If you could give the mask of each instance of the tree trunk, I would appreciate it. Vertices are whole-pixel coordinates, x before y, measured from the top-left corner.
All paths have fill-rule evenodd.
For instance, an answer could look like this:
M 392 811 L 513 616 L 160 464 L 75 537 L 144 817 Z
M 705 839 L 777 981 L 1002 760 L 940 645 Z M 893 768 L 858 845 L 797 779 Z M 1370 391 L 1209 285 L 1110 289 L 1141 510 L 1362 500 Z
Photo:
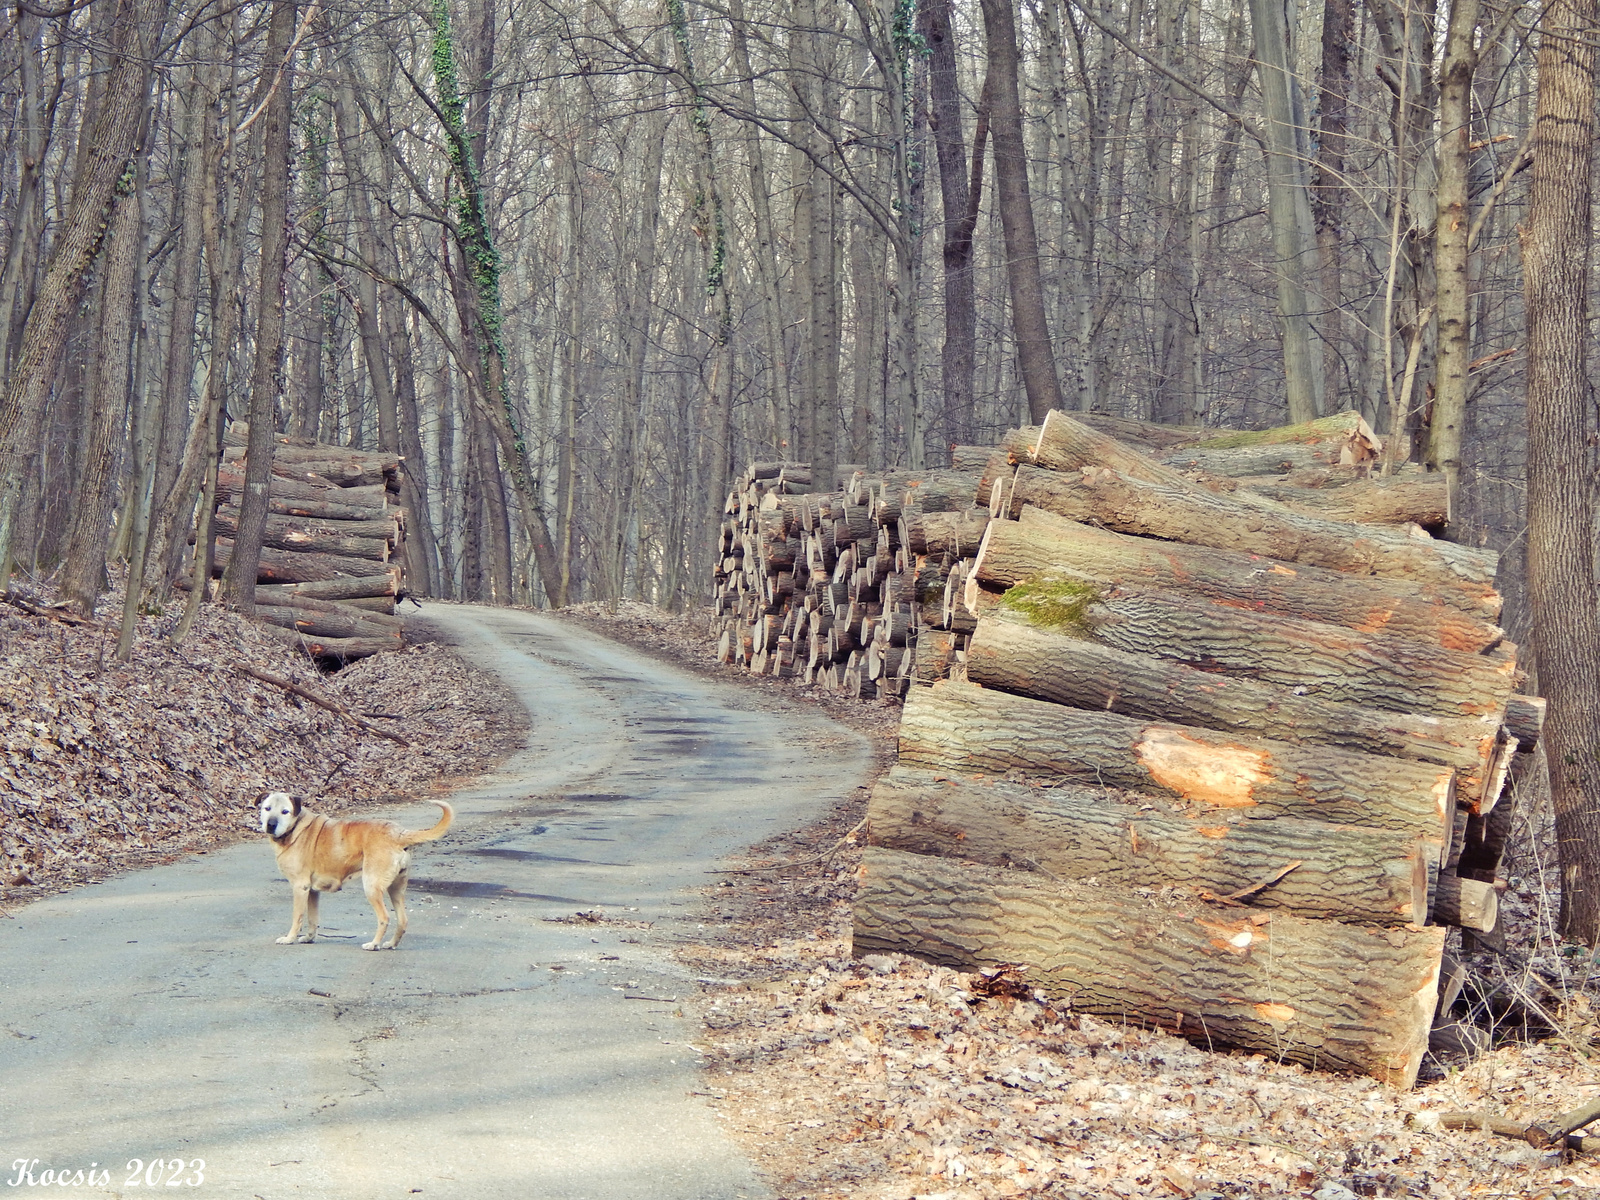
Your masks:
M 1310 304 L 1303 278 L 1313 260 L 1301 119 L 1290 55 L 1290 19 L 1297 10 L 1280 0 L 1250 0 L 1256 66 L 1265 117 L 1268 175 L 1268 214 L 1271 230 L 1290 422 L 1308 421 L 1319 415 L 1321 377 L 1312 358 Z
M 83 290 L 87 272 L 107 232 L 115 190 L 138 143 L 147 96 L 149 67 L 165 26 L 169 0 L 123 0 L 110 26 L 109 68 L 99 103 L 89 115 L 82 139 L 82 157 L 69 208 L 55 240 L 43 283 L 30 309 L 13 365 L 0 396 L 0 588 L 8 587 L 13 551 L 13 536 L 28 463 L 38 446 L 40 425 L 69 323 Z
M 981 617 L 967 648 L 967 679 L 982 686 L 1075 707 L 1290 742 L 1294 741 L 1453 767 L 1462 799 L 1479 802 L 1500 745 L 1498 713 L 1472 719 L 1401 713 L 1324 699 L 1301 688 L 1218 674 L 1154 656 L 1115 649 L 1087 640 L 992 617 Z
M 939 171 L 943 229 L 942 252 L 945 317 L 941 356 L 942 400 L 938 423 L 944 445 L 967 443 L 974 435 L 976 417 L 975 404 L 976 309 L 973 267 L 973 234 L 978 213 L 973 197 L 981 195 L 983 148 L 976 140 L 970 178 L 963 131 L 960 82 L 950 0 L 930 0 L 918 8 L 919 27 L 929 49 L 929 78 L 932 111 L 929 118 Z M 987 110 L 979 119 L 987 123 Z
M 141 209 L 134 191 L 134 167 L 130 162 L 116 206 L 106 248 L 104 276 L 99 299 L 90 383 L 90 431 L 83 471 L 75 486 L 75 502 L 59 589 L 74 610 L 91 619 L 105 584 L 105 566 L 110 533 L 107 521 L 114 505 L 129 397 L 133 334 L 134 284 L 141 244 Z
M 1013 0 L 983 0 L 982 9 L 987 38 L 987 67 L 989 78 L 984 90 L 989 99 L 997 203 L 1001 216 L 1017 355 L 1032 422 L 1043 422 L 1048 412 L 1064 408 L 1045 312 L 1038 245 L 1028 178 L 1019 84 L 1020 69 Z
M 1010 770 L 1151 793 L 1187 803 L 1195 817 L 1213 818 L 1223 810 L 1246 810 L 1253 819 L 1283 816 L 1386 828 L 1447 845 L 1455 807 L 1452 769 L 1331 749 L 1236 736 L 1198 728 L 1085 711 L 947 680 L 911 693 L 904 706 L 899 745 L 901 763 L 938 769 L 1003 774 Z
M 1067 473 L 1020 467 L 1010 494 L 1010 511 L 1017 515 L 1027 503 L 1070 519 L 1140 536 L 1261 555 L 1311 567 L 1413 582 L 1438 589 L 1440 595 L 1466 612 L 1482 612 L 1498 603 L 1493 587 L 1498 556 L 1491 551 L 1414 538 L 1396 529 L 1320 520 L 1247 495 L 1221 495 L 1190 486 L 1180 489 L 1133 479 L 1106 469 Z
M 1529 211 L 1521 238 L 1528 334 L 1528 570 L 1532 637 L 1541 689 L 1551 704 L 1545 734 L 1562 882 L 1560 929 L 1563 936 L 1592 945 L 1600 941 L 1600 678 L 1593 665 L 1600 660 L 1591 489 L 1594 471 L 1593 420 L 1589 413 L 1588 308 L 1591 256 L 1591 171 L 1595 98 L 1594 0 L 1555 0 L 1543 10 Z
M 288 205 L 294 64 L 291 43 L 296 23 L 296 0 L 273 0 L 262 70 L 276 73 L 264 112 L 260 268 L 255 353 L 250 389 L 246 482 L 240 508 L 239 530 L 218 597 L 246 616 L 253 615 L 256 568 L 266 521 L 275 439 L 277 399 L 284 391 L 285 277 L 289 244 Z
M 1474 655 L 1501 644 L 1504 632 L 1490 622 L 1498 613 L 1498 596 L 1486 597 L 1474 612 L 1466 612 L 1455 605 L 1456 589 L 1434 589 L 1402 581 L 1290 565 L 1246 553 L 1208 549 L 1119 534 L 1028 507 L 1018 522 L 998 521 L 989 524 L 973 575 L 987 585 L 1004 588 L 1042 574 L 1178 592 L 1241 610 L 1317 622 L 1434 645 Z
M 1173 1030 L 1202 1046 L 1231 1045 L 1310 1067 L 1361 1072 L 1403 1089 L 1414 1083 L 1434 1013 L 1445 929 L 1385 930 L 1247 909 L 1214 908 L 1184 897 L 1161 900 L 1115 888 L 1046 881 L 1040 876 L 869 847 L 864 857 L 854 919 L 854 953 L 906 952 L 966 971 L 1022 963 L 1024 979 L 1073 1010 Z
M 1204 890 L 1222 896 L 1259 885 L 1293 861 L 1299 864 L 1275 883 L 1250 893 L 1249 904 L 1306 918 L 1385 926 L 1427 922 L 1429 865 L 1437 866 L 1437 849 L 1398 832 L 1288 818 L 1266 821 L 1238 819 L 1204 827 L 1183 816 L 1108 798 L 1104 789 L 1070 784 L 1041 787 L 995 781 L 973 782 L 898 766 L 873 788 L 867 814 L 870 844 L 911 853 L 1036 872 L 1059 881 L 1096 881 L 1107 888 Z

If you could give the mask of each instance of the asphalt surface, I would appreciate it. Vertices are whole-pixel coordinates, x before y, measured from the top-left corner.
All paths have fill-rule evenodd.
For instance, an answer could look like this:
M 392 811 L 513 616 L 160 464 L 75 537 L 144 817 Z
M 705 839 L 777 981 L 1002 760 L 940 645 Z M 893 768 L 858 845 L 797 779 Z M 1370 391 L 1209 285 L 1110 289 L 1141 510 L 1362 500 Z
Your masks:
M 413 849 L 409 931 L 398 952 L 362 952 L 374 924 L 356 878 L 324 901 L 318 942 L 280 947 L 292 901 L 265 838 L 45 899 L 0 920 L 0 1194 L 161 1195 L 359 1200 L 394 1197 L 543 1200 L 751 1200 L 772 1195 L 727 1137 L 702 1093 L 692 977 L 671 956 L 673 943 L 700 936 L 698 888 L 719 858 L 817 816 L 866 777 L 869 755 L 863 738 L 817 714 L 758 712 L 740 690 L 717 687 L 575 627 L 509 610 L 434 605 L 425 614 L 471 658 L 503 675 L 532 713 L 531 743 L 479 786 L 452 796 L 458 820 L 444 840 Z M 439 810 L 421 803 L 378 813 L 413 829 L 432 825 Z

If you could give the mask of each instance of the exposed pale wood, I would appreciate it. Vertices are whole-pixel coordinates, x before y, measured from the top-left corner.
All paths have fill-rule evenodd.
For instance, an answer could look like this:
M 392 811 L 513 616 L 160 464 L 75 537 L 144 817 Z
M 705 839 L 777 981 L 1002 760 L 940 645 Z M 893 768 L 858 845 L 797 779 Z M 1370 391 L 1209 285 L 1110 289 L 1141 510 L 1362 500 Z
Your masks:
M 1427 1044 L 1445 931 L 1441 928 L 1383 929 L 1312 920 L 1250 908 L 1217 909 L 1194 899 L 1135 894 L 1123 889 L 1053 881 L 1031 874 L 869 847 L 863 858 L 854 922 L 854 953 L 906 952 L 963 970 L 1019 963 L 1028 982 L 1079 1011 L 1175 1031 L 1204 1047 L 1237 1046 L 1320 1069 L 1364 1072 L 1397 1087 L 1411 1086 Z
M 1261 817 L 1289 816 L 1387 828 L 1446 844 L 1455 805 L 1453 771 L 1445 767 L 1229 734 L 1171 723 L 1149 722 L 1108 713 L 1092 712 L 995 691 L 952 679 L 911 691 L 904 707 L 899 737 L 900 762 L 935 769 L 1002 774 L 1012 770 L 1167 795 L 1207 815 L 1224 809 Z
M 908 509 L 901 515 L 906 530 L 903 541 L 914 554 L 970 556 L 976 553 L 990 519 L 987 510 L 975 506 L 948 512 L 926 513 L 919 509 Z
M 1292 819 L 1195 822 L 1135 794 L 1070 784 L 1043 788 L 896 767 L 874 787 L 867 813 L 871 844 L 909 852 L 1034 871 L 1056 880 L 1096 880 L 1102 885 L 1132 889 L 1174 886 L 1226 895 L 1268 880 L 1289 861 L 1300 865 L 1251 896 L 1251 904 L 1313 918 L 1382 925 L 1424 924 L 1428 909 L 1426 856 L 1415 840 L 1397 832 Z
M 1038 575 L 1052 573 L 1153 589 L 1179 591 L 1236 608 L 1339 625 L 1367 633 L 1384 633 L 1474 654 L 1499 643 L 1504 633 L 1492 623 L 1499 611 L 1498 596 L 1490 604 L 1453 586 L 1435 588 L 1290 564 L 1250 554 L 1195 547 L 1108 532 L 1029 507 L 1016 522 L 994 522 L 988 529 L 977 561 L 976 579 L 1003 588 Z
M 1431 918 L 1434 924 L 1460 927 L 1486 932 L 1495 929 L 1498 917 L 1498 894 L 1492 884 L 1451 874 L 1440 874 L 1434 889 Z
M 1247 493 L 1217 494 L 1190 485 L 1155 482 L 1100 468 L 1075 471 L 1043 470 L 1019 466 L 1012 490 L 1010 515 L 1016 516 L 1027 503 L 1069 518 L 1126 533 L 1189 544 L 1262 555 L 1283 561 L 1355 574 L 1407 580 L 1464 591 L 1477 611 L 1499 602 L 1493 588 L 1498 557 L 1491 551 L 1409 535 L 1399 530 L 1312 518 Z
M 1286 741 L 1299 741 L 1450 766 L 1456 769 L 1461 797 L 1474 801 L 1482 795 L 1501 729 L 1495 717 L 1465 719 L 1402 713 L 1330 701 L 1283 686 L 1199 670 L 1148 655 L 1128 653 L 1076 637 L 994 617 L 981 617 L 967 650 L 968 679 L 984 686 L 1077 707 L 1151 720 L 1162 720 Z

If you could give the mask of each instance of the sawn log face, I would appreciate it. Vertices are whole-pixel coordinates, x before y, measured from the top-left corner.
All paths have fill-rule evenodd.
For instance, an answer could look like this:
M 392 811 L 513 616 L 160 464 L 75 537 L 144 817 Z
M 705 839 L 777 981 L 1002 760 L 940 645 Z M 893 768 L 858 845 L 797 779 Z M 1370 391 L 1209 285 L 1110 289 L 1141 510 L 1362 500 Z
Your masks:
M 1036 875 L 871 847 L 864 854 L 854 920 L 854 953 L 905 952 L 963 970 L 1021 963 L 1028 981 L 1078 1011 L 1175 1030 L 1203 1047 L 1223 1044 L 1251 1049 L 1315 1068 L 1361 1072 L 1402 1088 L 1413 1084 L 1432 1021 L 1445 929 L 1381 929 L 1305 919 L 1256 909 L 1218 909 L 1191 898 L 1143 896 L 1117 888 L 1047 881 Z

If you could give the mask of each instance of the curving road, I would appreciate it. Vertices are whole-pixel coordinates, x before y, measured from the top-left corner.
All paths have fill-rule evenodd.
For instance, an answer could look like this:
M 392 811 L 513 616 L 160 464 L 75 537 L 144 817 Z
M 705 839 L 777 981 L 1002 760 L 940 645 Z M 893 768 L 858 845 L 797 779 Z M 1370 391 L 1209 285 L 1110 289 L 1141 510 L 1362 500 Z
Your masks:
M 695 933 L 696 887 L 717 858 L 814 817 L 866 776 L 869 752 L 862 738 L 814 713 L 753 711 L 745 693 L 712 685 L 575 627 L 517 611 L 434 605 L 426 617 L 468 656 L 503 675 L 532 713 L 530 744 L 475 788 L 454 796 L 458 823 L 445 839 L 414 850 L 410 929 L 398 953 L 362 953 L 372 920 L 356 879 L 322 905 L 323 929 L 315 945 L 275 946 L 287 925 L 291 898 L 263 839 L 46 899 L 0 920 L 0 1195 L 150 1195 L 364 1200 L 393 1197 L 541 1200 L 717 1200 L 771 1195 L 698 1097 L 692 982 L 670 956 L 671 944 Z M 423 803 L 380 814 L 421 829 L 438 810 Z M 599 907 L 600 922 L 570 918 Z M 820 743 L 829 769 L 814 769 Z

